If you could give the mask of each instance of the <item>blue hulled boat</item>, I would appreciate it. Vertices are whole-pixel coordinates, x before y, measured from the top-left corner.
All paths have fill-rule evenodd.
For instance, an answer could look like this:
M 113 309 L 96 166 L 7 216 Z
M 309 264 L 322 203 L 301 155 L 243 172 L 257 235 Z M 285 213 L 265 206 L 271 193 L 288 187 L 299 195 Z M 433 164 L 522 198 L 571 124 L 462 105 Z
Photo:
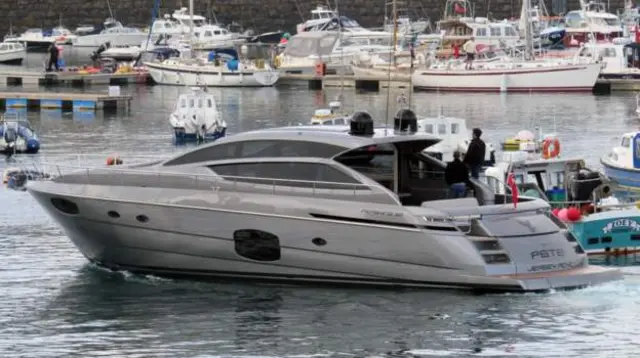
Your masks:
M 40 142 L 30 123 L 26 118 L 22 119 L 17 116 L 6 113 L 0 120 L 0 151 L 4 154 L 10 154 L 21 153 L 34 154 L 38 152 L 40 148 Z
M 630 132 L 623 135 L 619 146 L 614 147 L 610 152 L 601 158 L 601 164 L 603 165 L 605 174 L 612 179 L 616 181 L 619 185 L 629 189 L 637 190 L 640 189 L 640 132 Z

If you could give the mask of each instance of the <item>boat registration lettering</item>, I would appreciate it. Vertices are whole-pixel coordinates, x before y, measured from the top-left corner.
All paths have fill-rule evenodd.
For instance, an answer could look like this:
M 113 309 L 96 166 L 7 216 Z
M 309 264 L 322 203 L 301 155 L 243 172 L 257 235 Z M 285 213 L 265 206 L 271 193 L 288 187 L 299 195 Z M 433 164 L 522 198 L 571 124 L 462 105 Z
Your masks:
M 565 270 L 577 268 L 581 266 L 583 262 L 562 262 L 560 263 L 548 264 L 538 265 L 534 265 L 529 268 L 528 271 L 531 272 L 549 271 L 554 270 Z
M 607 234 L 612 232 L 629 230 L 630 231 L 640 231 L 640 223 L 634 220 L 628 219 L 619 219 L 609 222 L 603 229 L 603 233 Z
M 554 257 L 564 257 L 565 254 L 563 249 L 548 249 L 544 250 L 540 250 L 530 252 L 531 259 L 542 259 Z
M 403 217 L 404 213 L 392 212 L 380 211 L 376 210 L 362 209 L 361 211 L 362 213 L 367 215 L 374 216 L 394 217 L 396 218 Z

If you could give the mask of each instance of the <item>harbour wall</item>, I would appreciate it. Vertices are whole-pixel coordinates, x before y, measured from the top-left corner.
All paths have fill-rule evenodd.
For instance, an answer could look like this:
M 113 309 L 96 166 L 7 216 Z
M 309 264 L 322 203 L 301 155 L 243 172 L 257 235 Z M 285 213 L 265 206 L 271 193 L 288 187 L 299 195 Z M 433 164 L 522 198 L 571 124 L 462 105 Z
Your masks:
M 100 24 L 110 15 L 109 4 L 115 17 L 125 25 L 140 26 L 149 26 L 154 0 L 0 0 L 0 13 L 4 14 L 4 21 L 0 22 L 0 34 L 7 34 L 11 25 L 14 33 L 20 33 L 28 28 L 51 28 L 61 23 L 72 31 L 80 24 Z M 295 25 L 301 22 L 302 17 L 308 18 L 312 9 L 319 4 L 326 4 L 326 0 L 195 0 L 195 12 L 212 20 L 214 14 L 219 22 L 226 24 L 234 22 L 246 29 L 254 29 L 257 33 L 269 31 L 282 30 L 295 32 Z M 341 0 L 339 5 L 341 13 L 354 19 L 366 27 L 378 27 L 382 25 L 385 12 L 385 4 L 390 0 Z M 496 19 L 519 17 L 521 0 L 479 0 L 473 2 L 476 16 L 490 16 Z M 404 7 L 417 16 L 426 17 L 435 22 L 443 15 L 445 0 L 402 0 Z M 579 0 L 546 0 L 547 9 L 554 13 L 579 9 Z M 188 0 L 162 0 L 160 14 L 172 13 L 175 9 L 188 6 Z M 608 4 L 610 13 L 623 8 L 623 0 L 610 0 Z

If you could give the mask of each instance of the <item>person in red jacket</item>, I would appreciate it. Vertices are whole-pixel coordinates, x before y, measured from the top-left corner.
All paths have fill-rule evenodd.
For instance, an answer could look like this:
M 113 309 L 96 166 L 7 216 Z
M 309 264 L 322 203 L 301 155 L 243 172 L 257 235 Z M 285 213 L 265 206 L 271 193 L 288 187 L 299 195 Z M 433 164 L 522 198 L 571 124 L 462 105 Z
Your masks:
M 454 59 L 458 59 L 460 55 L 460 47 L 458 43 L 453 43 L 452 47 L 453 51 L 453 55 Z

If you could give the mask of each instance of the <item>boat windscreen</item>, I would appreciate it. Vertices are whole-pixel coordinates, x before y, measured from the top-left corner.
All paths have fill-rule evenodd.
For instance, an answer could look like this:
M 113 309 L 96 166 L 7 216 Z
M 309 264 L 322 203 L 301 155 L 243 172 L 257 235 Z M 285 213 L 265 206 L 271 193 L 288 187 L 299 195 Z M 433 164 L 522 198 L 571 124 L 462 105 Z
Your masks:
M 333 50 L 336 39 L 337 41 L 337 36 L 328 33 L 326 36 L 318 37 L 297 37 L 295 36 L 290 39 L 285 50 L 285 54 L 296 57 L 307 57 L 313 55 L 329 55 Z

